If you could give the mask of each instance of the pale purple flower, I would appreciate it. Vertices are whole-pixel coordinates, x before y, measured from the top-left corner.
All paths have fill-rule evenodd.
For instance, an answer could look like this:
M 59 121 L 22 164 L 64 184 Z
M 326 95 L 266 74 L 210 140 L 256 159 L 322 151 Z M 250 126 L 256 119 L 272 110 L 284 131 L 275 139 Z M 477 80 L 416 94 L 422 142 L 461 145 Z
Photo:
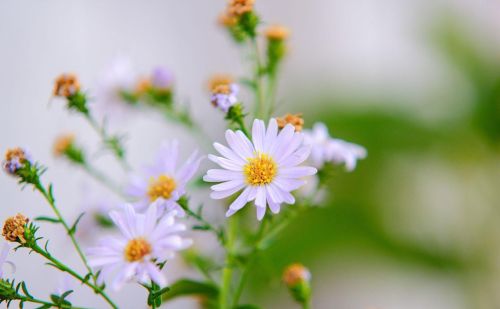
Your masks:
M 63 272 L 65 273 L 61 273 L 58 285 L 54 293 L 56 295 L 61 296 L 66 292 L 72 290 L 74 290 L 75 286 L 75 280 L 72 276 L 67 273 Z M 67 300 L 71 300 L 73 294 L 69 294 L 69 295 L 64 298 Z
M 151 80 L 152 86 L 157 89 L 169 89 L 172 87 L 173 79 L 172 73 L 168 70 L 164 68 L 160 67 L 158 67 L 153 70 Z
M 222 156 L 209 155 L 209 159 L 218 164 L 223 169 L 210 169 L 203 179 L 208 182 L 221 182 L 211 187 L 213 191 L 210 196 L 214 199 L 223 199 L 243 190 L 229 207 L 226 216 L 230 216 L 242 208 L 250 201 L 254 201 L 258 220 L 262 219 L 266 212 L 267 204 L 273 213 L 279 213 L 281 203 L 294 204 L 296 199 L 290 192 L 297 189 L 305 184 L 304 177 L 313 175 L 317 172 L 316 168 L 305 166 L 298 166 L 308 158 L 310 151 L 310 147 L 303 144 L 303 135 L 295 130 L 293 126 L 288 123 L 278 134 L 278 127 L 275 119 L 270 119 L 267 132 L 263 121 L 256 119 L 252 126 L 252 141 L 240 131 L 227 130 L 225 135 L 229 148 L 218 143 L 214 143 L 214 147 Z
M 9 159 L 2 162 L 2 166 L 5 171 L 9 174 L 14 175 L 16 171 L 23 167 L 26 162 L 33 163 L 31 155 L 28 149 L 20 146 L 19 148 L 9 149 L 6 155 Z
M 135 281 L 146 284 L 152 281 L 162 287 L 166 286 L 167 281 L 157 264 L 173 258 L 176 252 L 190 246 L 192 241 L 181 237 L 177 234 L 186 229 L 185 225 L 175 222 L 175 211 L 169 212 L 160 217 L 157 203 L 152 203 L 144 214 L 136 213 L 132 205 L 126 204 L 121 211 L 113 211 L 109 213 L 111 218 L 120 231 L 120 235 L 104 237 L 97 246 L 88 250 L 89 258 L 89 265 L 101 271 L 100 282 L 107 281 L 114 290 L 120 289 L 126 282 Z
M 310 159 L 313 165 L 319 168 L 323 167 L 324 163 L 331 162 L 337 164 L 345 164 L 346 170 L 351 171 L 355 169 L 358 159 L 363 159 L 367 156 L 367 152 L 365 148 L 359 145 L 347 142 L 343 140 L 330 137 L 327 127 L 322 122 L 314 123 L 313 130 L 303 130 L 305 136 L 304 143 L 307 145 L 311 146 L 311 154 Z
M 91 106 L 94 112 L 96 112 L 99 117 L 109 120 L 116 120 L 124 117 L 130 108 L 130 103 L 125 98 L 124 94 L 132 94 L 134 93 L 137 81 L 137 75 L 133 68 L 130 60 L 125 57 L 118 57 L 112 61 L 109 67 L 105 69 L 100 78 L 96 87 L 95 100 Z
M 212 104 L 220 109 L 224 112 L 227 113 L 230 107 L 232 106 L 238 102 L 238 100 L 237 96 L 239 92 L 239 87 L 236 83 L 231 83 L 229 86 L 229 92 L 227 93 L 212 93 L 211 100 Z
M 132 175 L 130 178 L 130 183 L 126 191 L 132 197 L 139 199 L 135 205 L 138 209 L 143 209 L 153 202 L 157 201 L 161 210 L 176 210 L 179 216 L 184 216 L 184 210 L 177 202 L 186 192 L 185 188 L 188 182 L 196 172 L 202 158 L 197 151 L 192 153 L 182 166 L 177 167 L 178 153 L 179 151 L 178 142 L 175 140 L 171 142 L 163 142 L 161 146 L 154 164 L 145 168 L 142 175 Z

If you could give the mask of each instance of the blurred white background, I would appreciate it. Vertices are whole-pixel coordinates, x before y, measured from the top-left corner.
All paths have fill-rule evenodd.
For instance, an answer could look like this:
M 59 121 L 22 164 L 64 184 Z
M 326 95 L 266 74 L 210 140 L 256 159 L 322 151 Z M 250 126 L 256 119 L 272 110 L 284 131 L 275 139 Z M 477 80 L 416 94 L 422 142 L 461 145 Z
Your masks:
M 216 19 L 226 3 L 222 0 L 82 1 L 0 1 L 0 150 L 19 145 L 27 145 L 35 158 L 50 168 L 44 179 L 54 183 L 58 203 L 67 217 L 74 218 L 79 213 L 87 184 L 92 188 L 95 184 L 82 173 L 51 157 L 51 147 L 54 137 L 63 132 L 75 132 L 83 144 L 90 148 L 97 143 L 96 136 L 78 115 L 68 115 L 58 100 L 49 104 L 54 77 L 63 72 L 76 72 L 85 88 L 91 92 L 100 74 L 116 55 L 125 55 L 131 58 L 139 72 L 146 74 L 156 65 L 166 66 L 174 72 L 178 98 L 189 103 L 195 117 L 213 138 L 220 137 L 224 126 L 221 115 L 211 108 L 204 88 L 208 78 L 212 73 L 227 72 L 236 75 L 245 73 L 247 68 L 242 63 L 241 52 L 217 25 Z M 325 90 L 338 96 L 355 91 L 361 96 L 375 96 L 390 102 L 408 102 L 420 116 L 436 115 L 433 104 L 446 95 L 460 103 L 468 94 L 467 87 L 443 95 L 441 89 L 460 82 L 460 76 L 442 62 L 441 56 L 428 41 L 428 34 L 437 16 L 452 16 L 461 20 L 465 30 L 488 52 L 500 45 L 500 2 L 493 0 L 318 0 L 300 1 L 278 0 L 257 0 L 256 6 L 265 22 L 286 24 L 292 31 L 290 52 L 280 90 L 284 102 L 297 102 L 294 98 L 314 96 L 316 92 Z M 318 308 L 437 308 L 465 308 L 456 287 L 446 280 L 417 272 L 401 277 L 398 269 L 377 265 L 376 270 L 364 269 L 315 276 L 315 301 Z M 160 140 L 176 137 L 187 142 L 183 145 L 185 153 L 198 146 L 179 127 L 166 125 L 160 116 L 146 114 L 116 128 L 117 132 L 128 132 L 127 143 L 133 165 L 139 166 L 152 158 Z M 2 174 L 0 178 L 1 207 L 0 220 L 21 211 L 30 216 L 51 213 L 38 194 L 27 189 L 22 193 L 12 178 Z M 35 257 L 28 257 L 26 251 L 22 250 L 10 256 L 17 264 L 16 278 L 29 281 L 33 294 L 43 296 L 54 291 L 60 279 L 56 272 Z M 41 233 L 52 239 L 50 247 L 55 254 L 76 267 L 81 267 L 60 228 L 43 223 Z M 122 292 L 113 294 L 122 308 L 144 308 L 145 291 L 128 285 Z M 84 288 L 73 298 L 76 304 L 101 308 L 105 305 Z M 123 179 L 113 161 L 104 159 L 101 166 L 109 173 Z M 180 262 L 167 267 L 171 279 L 185 272 Z M 183 300 L 167 306 L 174 308 L 196 308 L 195 301 Z M 272 308 L 288 308 L 289 304 L 273 299 Z

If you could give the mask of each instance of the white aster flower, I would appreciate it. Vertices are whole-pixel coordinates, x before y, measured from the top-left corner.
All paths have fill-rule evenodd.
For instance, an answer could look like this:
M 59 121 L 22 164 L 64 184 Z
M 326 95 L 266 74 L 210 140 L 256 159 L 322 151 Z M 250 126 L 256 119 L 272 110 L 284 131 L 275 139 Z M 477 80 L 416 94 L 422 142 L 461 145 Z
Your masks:
M 139 209 L 143 209 L 153 202 L 157 201 L 161 210 L 175 210 L 179 216 L 184 216 L 184 210 L 177 202 L 185 193 L 185 189 L 186 185 L 196 172 L 199 166 L 202 157 L 198 156 L 197 151 L 193 152 L 183 165 L 177 169 L 178 149 L 178 142 L 175 140 L 169 143 L 167 142 L 162 143 L 156 160 L 154 164 L 145 168 L 142 176 L 135 175 L 131 176 L 131 180 L 126 192 L 131 196 L 139 200 L 135 205 Z
M 319 168 L 323 167 L 324 163 L 331 162 L 337 164 L 345 164 L 347 170 L 352 171 L 356 166 L 357 160 L 366 158 L 367 152 L 365 148 L 359 145 L 347 142 L 343 140 L 330 137 L 327 127 L 322 122 L 314 123 L 313 130 L 303 130 L 305 136 L 304 143 L 311 146 L 311 154 L 310 159 L 313 165 Z
M 110 211 L 110 217 L 122 234 L 118 236 L 110 236 L 103 239 L 98 246 L 89 250 L 89 264 L 102 272 L 99 280 L 108 280 L 114 276 L 111 285 L 113 289 L 118 290 L 127 282 L 136 280 L 142 283 L 147 283 L 151 280 L 161 286 L 165 286 L 167 282 L 156 263 L 163 262 L 173 257 L 175 252 L 186 248 L 192 244 L 191 240 L 181 238 L 177 233 L 186 229 L 185 225 L 175 222 L 175 212 L 168 212 L 160 218 L 156 203 L 149 207 L 145 214 L 138 214 L 130 204 L 126 204 L 122 211 Z
M 124 117 L 130 107 L 130 102 L 126 101 L 126 96 L 134 93 L 137 80 L 137 75 L 135 72 L 129 59 L 124 57 L 117 57 L 111 64 L 102 74 L 96 87 L 95 102 L 91 106 L 98 116 L 107 120 L 116 120 Z
M 209 155 L 210 159 L 222 167 L 222 169 L 210 169 L 203 179 L 208 182 L 221 182 L 212 187 L 211 197 L 215 199 L 222 199 L 234 194 L 239 191 L 243 190 L 230 206 L 225 216 L 230 216 L 243 207 L 249 202 L 255 200 L 257 217 L 260 221 L 264 216 L 268 205 L 272 213 L 279 213 L 281 203 L 293 204 L 296 200 L 290 192 L 297 189 L 305 184 L 303 177 L 315 174 L 317 171 L 314 167 L 298 166 L 309 157 L 310 147 L 303 144 L 303 135 L 295 131 L 293 125 L 287 125 L 278 133 L 278 127 L 275 119 L 270 120 L 267 130 L 263 121 L 256 119 L 252 126 L 252 142 L 240 131 L 234 132 L 228 129 L 225 135 L 229 148 L 218 143 L 214 143 L 214 147 L 222 156 Z

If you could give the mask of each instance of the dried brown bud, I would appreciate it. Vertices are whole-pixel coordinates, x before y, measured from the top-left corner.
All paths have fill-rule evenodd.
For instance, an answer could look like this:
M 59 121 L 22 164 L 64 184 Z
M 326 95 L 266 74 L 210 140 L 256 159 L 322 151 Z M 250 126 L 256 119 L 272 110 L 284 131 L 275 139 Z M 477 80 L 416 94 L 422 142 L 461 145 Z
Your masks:
M 299 132 L 303 129 L 304 121 L 301 113 L 295 114 L 290 114 L 288 113 L 282 117 L 277 117 L 276 119 L 278 126 L 281 130 L 283 128 L 288 124 L 289 124 L 293 125 L 296 131 Z
M 215 75 L 209 80 L 208 85 L 210 92 L 215 93 L 225 93 L 223 92 L 217 92 L 220 91 L 225 91 L 223 90 L 227 88 L 228 92 L 227 92 L 228 94 L 230 89 L 229 89 L 231 84 L 234 83 L 234 79 L 229 75 L 217 74 L 219 75 Z
M 311 276 L 309 270 L 301 264 L 296 263 L 287 267 L 284 272 L 283 277 L 283 281 L 288 287 L 292 287 L 300 283 L 306 282 L 310 281 Z
M 4 236 L 7 241 L 15 242 L 19 242 L 23 244 L 27 242 L 24 236 L 25 228 L 29 221 L 30 220 L 23 215 L 18 213 L 15 217 L 9 217 L 5 222 L 3 227 L 3 231 L 2 235 Z
M 55 96 L 68 97 L 74 94 L 80 90 L 80 84 L 76 75 L 74 74 L 62 74 L 56 79 L 54 87 L 53 94 Z
M 53 146 L 53 152 L 54 156 L 59 157 L 63 155 L 69 148 L 74 142 L 75 138 L 75 134 L 65 134 L 56 138 L 56 139 Z
M 226 12 L 224 12 L 219 16 L 218 21 L 219 25 L 226 27 L 232 27 L 236 25 L 238 21 L 238 20 L 235 16 L 231 15 Z
M 254 0 L 230 0 L 229 5 L 228 3 L 227 13 L 230 15 L 238 17 L 246 13 L 253 11 Z
M 288 38 L 290 33 L 290 31 L 286 27 L 279 25 L 272 25 L 267 28 L 265 32 L 265 36 L 270 40 L 284 40 Z

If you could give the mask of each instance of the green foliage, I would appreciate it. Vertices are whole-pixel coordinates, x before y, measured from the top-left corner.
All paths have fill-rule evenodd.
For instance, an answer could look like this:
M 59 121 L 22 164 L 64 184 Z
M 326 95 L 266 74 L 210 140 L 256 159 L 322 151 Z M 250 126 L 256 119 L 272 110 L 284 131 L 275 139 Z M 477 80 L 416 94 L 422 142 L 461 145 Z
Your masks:
M 219 291 L 217 286 L 211 283 L 192 280 L 190 279 L 181 279 L 173 283 L 170 287 L 170 291 L 163 296 L 163 301 L 168 301 L 179 297 L 190 296 L 196 296 L 213 300 L 217 299 Z

